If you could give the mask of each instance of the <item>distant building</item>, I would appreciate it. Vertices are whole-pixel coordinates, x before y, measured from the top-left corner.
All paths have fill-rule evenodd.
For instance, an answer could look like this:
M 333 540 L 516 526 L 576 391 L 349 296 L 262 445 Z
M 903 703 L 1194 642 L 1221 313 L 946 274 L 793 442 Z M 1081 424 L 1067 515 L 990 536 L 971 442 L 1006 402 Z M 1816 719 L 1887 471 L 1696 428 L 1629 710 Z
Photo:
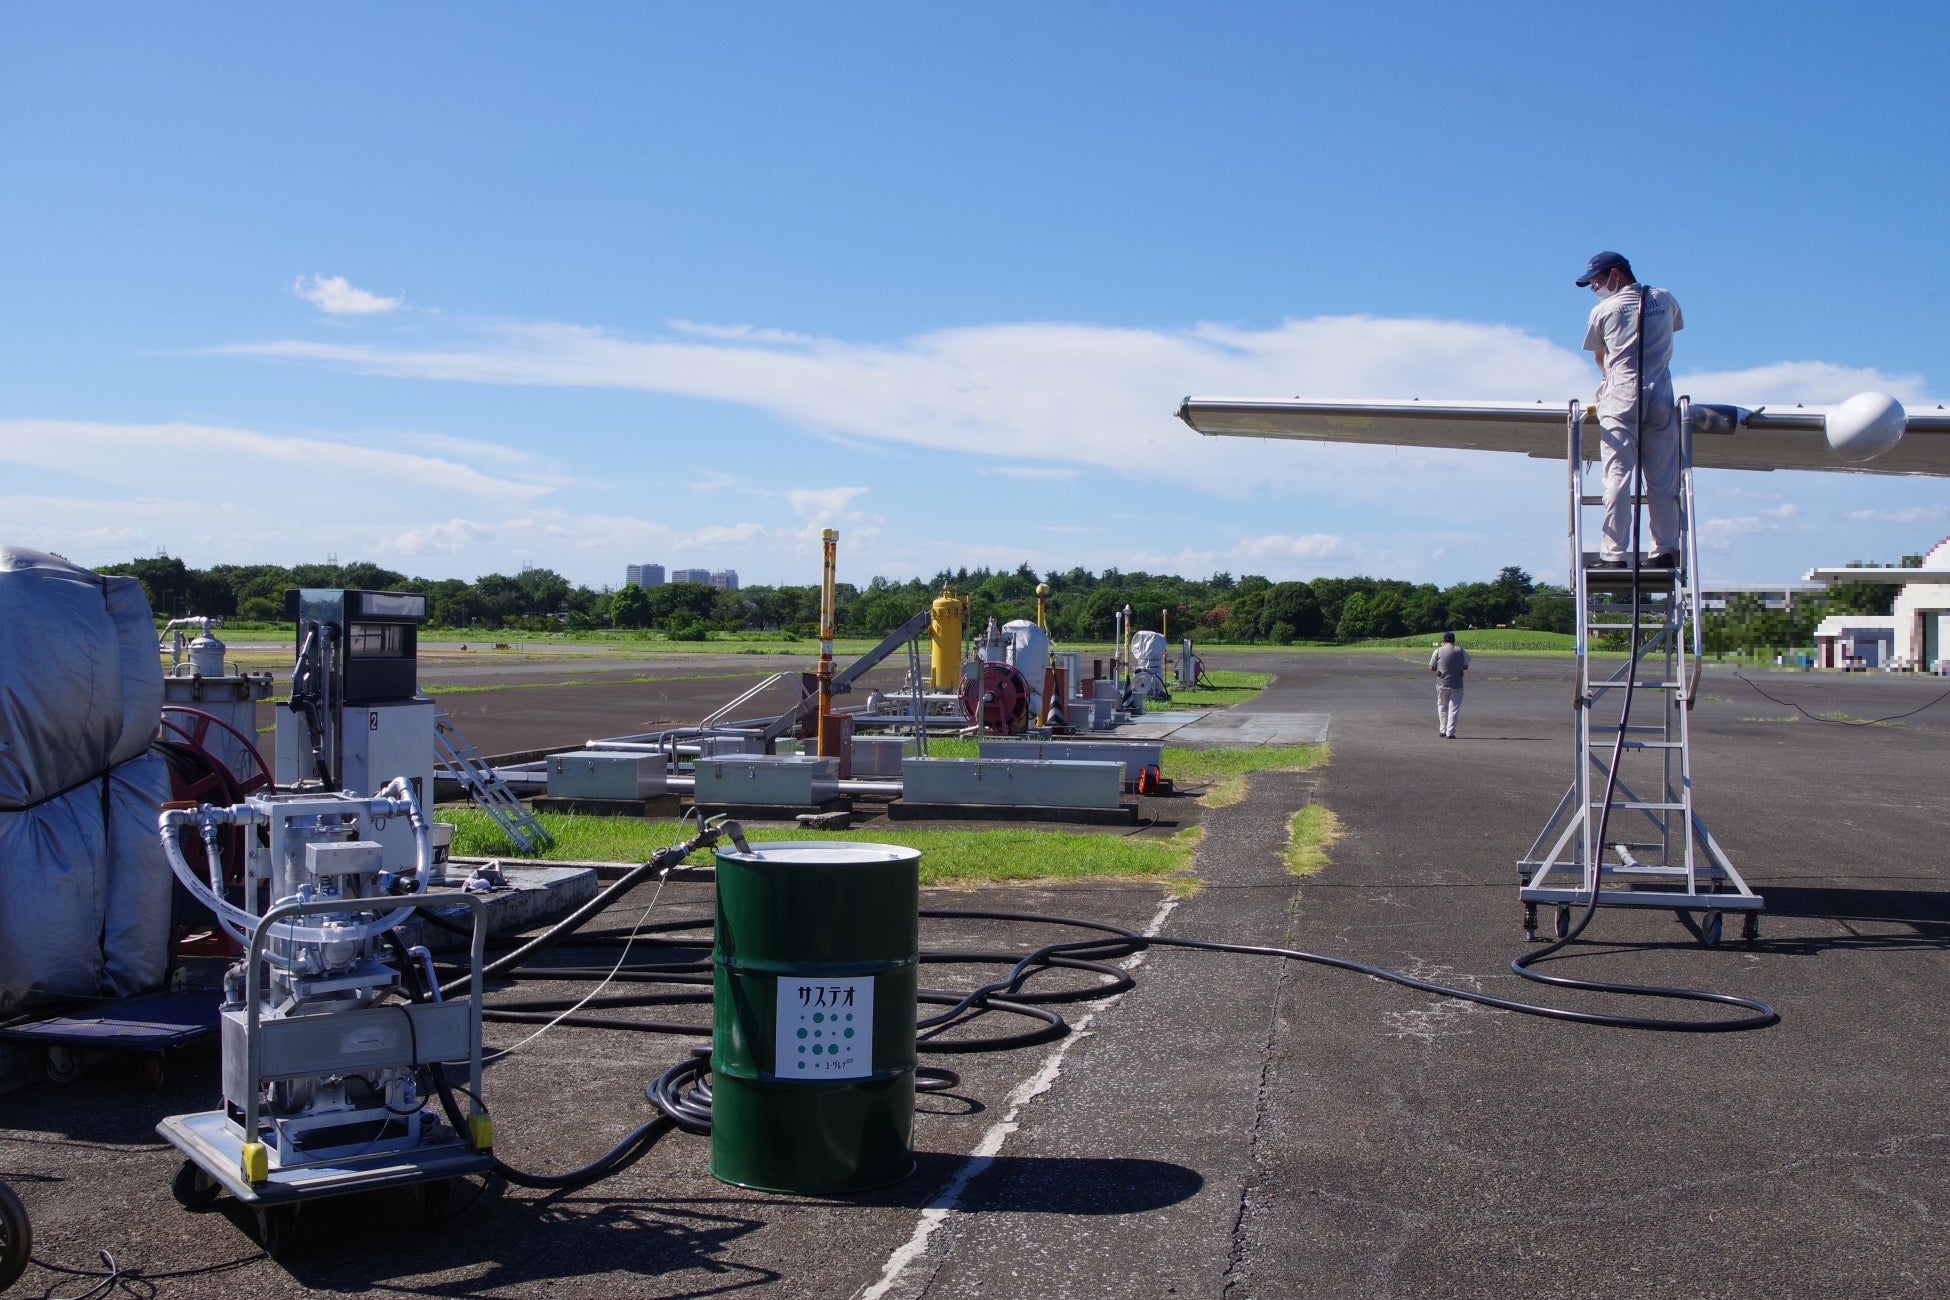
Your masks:
M 1945 538 L 1924 555 L 1897 566 L 1850 566 L 1812 569 L 1805 577 L 1825 583 L 1862 582 L 1899 586 L 1890 616 L 1835 615 L 1826 619 L 1815 630 L 1819 667 L 1879 667 L 1950 675 L 1950 537 Z
M 663 566 L 658 564 L 628 565 L 626 571 L 626 584 L 641 587 L 650 587 L 664 584 L 665 572 Z
M 1750 586 L 1701 586 L 1701 608 L 1708 610 L 1724 610 L 1733 597 L 1754 597 L 1763 609 L 1771 611 L 1790 610 L 1800 597 L 1819 594 L 1827 591 L 1824 584 L 1811 582 Z
M 739 579 L 736 570 L 713 571 L 709 576 L 709 584 L 715 588 L 732 591 L 739 590 Z
M 676 569 L 671 571 L 668 579 L 673 583 L 695 583 L 705 585 L 710 585 L 712 581 L 712 572 L 706 569 Z

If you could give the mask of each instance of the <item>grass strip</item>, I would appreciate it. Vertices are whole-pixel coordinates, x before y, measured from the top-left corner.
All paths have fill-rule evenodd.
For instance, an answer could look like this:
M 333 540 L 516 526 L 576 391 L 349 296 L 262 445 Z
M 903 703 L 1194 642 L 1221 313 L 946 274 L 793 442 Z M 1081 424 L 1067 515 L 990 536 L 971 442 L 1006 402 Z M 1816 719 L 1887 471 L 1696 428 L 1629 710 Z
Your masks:
M 1182 892 L 1195 884 L 1187 877 L 1200 835 L 1196 827 L 1167 838 L 1069 833 L 1039 828 L 831 831 L 754 827 L 746 833 L 752 842 L 802 841 L 887 843 L 921 849 L 921 880 L 924 885 L 980 884 L 1182 877 L 1165 883 Z M 550 860 L 632 863 L 646 861 L 654 851 L 675 842 L 695 828 L 676 821 L 539 812 L 538 819 L 556 842 L 540 857 Z M 512 857 L 525 856 L 486 814 L 472 808 L 442 807 L 438 819 L 457 825 L 451 852 L 460 856 Z M 710 854 L 700 851 L 688 860 L 708 864 Z
M 1146 702 L 1146 713 L 1157 711 L 1193 711 L 1233 705 L 1254 698 L 1273 680 L 1273 674 L 1223 670 L 1208 670 L 1201 674 L 1202 686 L 1195 688 L 1177 687 L 1168 701 Z
M 1289 822 L 1289 841 L 1284 854 L 1288 870 L 1296 876 L 1306 877 L 1317 873 L 1329 864 L 1328 850 L 1343 834 L 1341 823 L 1331 810 L 1319 804 L 1309 804 L 1293 814 Z

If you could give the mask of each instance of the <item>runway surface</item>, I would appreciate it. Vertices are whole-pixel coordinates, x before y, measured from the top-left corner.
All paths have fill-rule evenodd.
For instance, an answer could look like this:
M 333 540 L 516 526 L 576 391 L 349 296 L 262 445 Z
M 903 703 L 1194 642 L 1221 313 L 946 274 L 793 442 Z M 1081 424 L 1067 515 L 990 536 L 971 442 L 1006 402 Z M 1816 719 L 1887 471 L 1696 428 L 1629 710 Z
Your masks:
M 759 1196 L 714 1181 L 701 1139 L 673 1136 L 618 1179 L 563 1196 L 498 1189 L 434 1235 L 416 1228 L 410 1203 L 348 1200 L 317 1208 L 312 1248 L 281 1264 L 259 1259 L 236 1213 L 182 1211 L 166 1190 L 176 1160 L 149 1136 L 158 1117 L 214 1103 L 215 1056 L 188 1057 L 160 1093 L 142 1093 L 111 1063 L 70 1085 L 38 1084 L 0 1099 L 0 1172 L 28 1201 L 44 1258 L 90 1267 L 99 1248 L 153 1272 L 244 1261 L 220 1273 L 157 1282 L 158 1295 L 289 1296 L 309 1290 L 447 1296 L 1127 1297 L 1940 1295 L 1950 1271 L 1950 1139 L 1943 1122 L 1942 1077 L 1950 1033 L 1936 1003 L 1950 977 L 1950 898 L 1943 842 L 1950 815 L 1950 702 L 1886 727 L 1815 723 L 1793 708 L 1873 719 L 1923 706 L 1949 684 L 1928 679 L 1749 673 L 1777 704 L 1721 668 L 1708 667 L 1694 725 L 1700 814 L 1769 905 L 1757 949 L 1700 947 L 1669 914 L 1604 913 L 1558 969 L 1605 980 L 1682 984 L 1763 998 L 1783 1013 L 1779 1027 L 1737 1036 L 1657 1034 L 1548 1023 L 1293 962 L 1158 949 L 1145 956 L 1134 992 L 1065 1012 L 1088 1031 L 1039 1048 L 953 1059 L 963 1086 L 920 1103 L 917 1175 L 892 1190 L 839 1202 Z M 1235 713 L 1331 715 L 1331 763 L 1309 774 L 1255 774 L 1246 801 L 1206 812 L 1197 896 L 1175 904 L 1151 886 L 931 891 L 924 903 L 1092 916 L 1179 936 L 1290 945 L 1557 1005 L 1644 1004 L 1543 990 L 1512 977 L 1505 963 L 1523 947 L 1513 868 L 1570 776 L 1569 663 L 1561 659 L 1477 658 L 1456 742 L 1436 738 L 1431 683 L 1420 655 L 1214 654 L 1210 665 L 1278 672 L 1274 687 Z M 492 1069 L 487 1084 L 506 1159 L 559 1169 L 592 1157 L 649 1115 L 641 1086 L 698 1040 L 564 1027 Z M 1346 832 L 1319 876 L 1296 881 L 1279 860 L 1289 815 L 1312 801 L 1336 812 Z M 1051 936 L 1029 924 L 930 922 L 922 943 L 1026 950 Z M 660 913 L 703 915 L 706 886 L 667 890 Z M 23 1294 L 78 1292 L 77 1280 L 32 1273 Z M 982 970 L 928 967 L 924 983 L 963 986 Z M 563 687 L 493 694 L 546 698 Z M 627 929 L 640 905 L 604 922 Z

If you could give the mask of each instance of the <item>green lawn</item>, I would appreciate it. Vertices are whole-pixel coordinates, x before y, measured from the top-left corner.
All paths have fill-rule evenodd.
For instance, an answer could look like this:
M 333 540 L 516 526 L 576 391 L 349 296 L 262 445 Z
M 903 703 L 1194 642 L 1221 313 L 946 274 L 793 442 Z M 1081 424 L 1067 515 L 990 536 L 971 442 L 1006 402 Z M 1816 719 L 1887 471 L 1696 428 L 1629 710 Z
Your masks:
M 858 840 L 881 844 L 902 844 L 921 850 L 921 883 L 930 885 L 1019 883 L 1104 877 L 1176 878 L 1173 888 L 1187 888 L 1201 829 L 1193 827 L 1169 838 L 1077 833 L 1039 826 L 1004 826 L 991 830 L 806 831 L 793 827 L 754 827 L 749 833 L 752 840 Z M 584 816 L 572 813 L 535 814 L 556 843 L 539 856 L 555 862 L 643 862 L 658 849 L 677 842 L 690 828 L 668 819 Z M 1326 745 L 1294 745 L 1253 749 L 1165 749 L 1163 774 L 1180 783 L 1207 784 L 1200 801 L 1212 807 L 1244 798 L 1247 772 L 1303 770 L 1327 762 Z M 443 807 L 439 819 L 455 823 L 453 851 L 458 857 L 524 857 L 486 814 L 475 808 Z M 927 752 L 938 758 L 975 758 L 975 740 L 930 739 Z M 706 855 L 694 854 L 691 861 L 708 862 Z
M 1077 834 L 1044 828 L 1006 827 L 990 830 L 938 830 L 812 831 L 793 828 L 754 828 L 747 833 L 752 842 L 805 841 L 891 843 L 920 849 L 922 884 L 1047 882 L 1099 878 L 1163 878 L 1188 874 L 1200 834 L 1196 827 L 1169 838 L 1138 838 L 1109 834 Z M 675 821 L 540 813 L 536 816 L 556 841 L 541 857 L 549 860 L 630 863 L 646 861 L 653 852 L 678 841 L 695 829 Z M 452 851 L 457 856 L 522 857 L 487 815 L 473 808 L 441 808 L 439 818 L 457 825 Z M 687 861 L 706 863 L 710 857 L 700 851 Z
M 1457 644 L 1475 654 L 1552 655 L 1574 653 L 1575 638 L 1572 634 L 1498 628 L 1457 631 Z M 1440 633 L 1426 633 L 1409 636 L 1344 643 L 1305 642 L 1286 646 L 1270 645 L 1213 645 L 1203 648 L 1209 654 L 1231 651 L 1250 653 L 1309 653 L 1420 650 L 1427 653 L 1440 641 Z

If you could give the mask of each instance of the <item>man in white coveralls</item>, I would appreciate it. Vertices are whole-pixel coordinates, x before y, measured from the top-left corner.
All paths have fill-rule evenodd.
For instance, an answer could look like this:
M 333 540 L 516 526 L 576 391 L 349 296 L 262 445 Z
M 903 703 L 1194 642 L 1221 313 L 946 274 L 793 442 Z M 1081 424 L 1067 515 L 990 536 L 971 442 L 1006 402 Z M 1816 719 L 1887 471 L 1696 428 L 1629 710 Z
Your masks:
M 1678 508 L 1680 449 L 1678 412 L 1669 371 L 1675 332 L 1684 326 L 1679 304 L 1666 290 L 1638 285 L 1627 258 L 1607 250 L 1594 255 L 1575 284 L 1592 289 L 1600 300 L 1590 313 L 1584 349 L 1593 352 L 1603 377 L 1597 396 L 1604 489 L 1604 521 L 1597 569 L 1626 569 L 1632 537 L 1633 472 L 1640 458 L 1644 462 L 1650 568 L 1681 567 Z

